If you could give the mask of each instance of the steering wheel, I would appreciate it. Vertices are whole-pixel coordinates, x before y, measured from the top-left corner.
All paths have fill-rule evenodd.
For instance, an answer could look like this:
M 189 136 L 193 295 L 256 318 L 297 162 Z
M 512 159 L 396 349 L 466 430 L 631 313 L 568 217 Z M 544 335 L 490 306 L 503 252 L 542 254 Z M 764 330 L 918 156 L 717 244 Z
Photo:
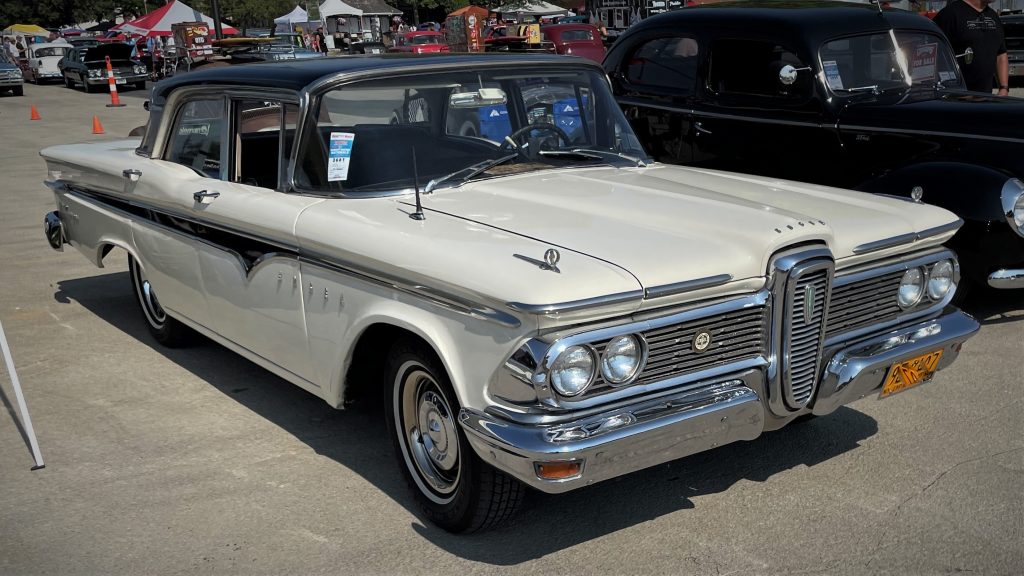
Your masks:
M 499 150 L 514 150 L 522 156 L 526 157 L 526 152 L 519 140 L 522 136 L 527 135 L 536 130 L 552 132 L 561 139 L 565 144 L 569 144 L 571 140 L 567 134 L 560 128 L 552 123 L 543 122 L 528 125 L 514 131 L 505 138 L 500 145 Z

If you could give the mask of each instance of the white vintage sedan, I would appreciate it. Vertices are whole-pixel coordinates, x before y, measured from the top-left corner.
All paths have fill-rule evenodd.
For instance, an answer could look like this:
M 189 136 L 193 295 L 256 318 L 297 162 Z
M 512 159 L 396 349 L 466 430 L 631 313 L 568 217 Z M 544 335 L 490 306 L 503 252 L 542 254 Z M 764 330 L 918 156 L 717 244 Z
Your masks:
M 387 425 L 403 472 L 430 520 L 451 531 L 477 530 L 508 518 L 527 488 L 563 492 L 782 427 L 802 415 L 823 415 L 864 396 L 885 397 L 920 384 L 953 362 L 979 324 L 949 304 L 959 276 L 956 256 L 941 246 L 961 224 L 946 210 L 902 200 L 798 183 L 651 163 L 618 108 L 599 65 L 565 57 L 444 55 L 425 57 L 357 57 L 253 65 L 191 73 L 156 84 L 144 138 L 43 149 L 58 209 L 45 217 L 46 236 L 56 250 L 70 244 L 99 266 L 114 247 L 127 251 L 134 293 L 153 338 L 169 346 L 181 345 L 198 331 L 337 407 L 360 391 L 384 389 Z
M 58 81 L 62 80 L 62 74 L 57 65 L 66 52 L 71 49 L 71 45 L 67 43 L 40 43 L 38 44 L 30 44 L 28 48 L 27 61 L 25 68 L 25 80 L 38 84 L 43 81 L 51 80 Z

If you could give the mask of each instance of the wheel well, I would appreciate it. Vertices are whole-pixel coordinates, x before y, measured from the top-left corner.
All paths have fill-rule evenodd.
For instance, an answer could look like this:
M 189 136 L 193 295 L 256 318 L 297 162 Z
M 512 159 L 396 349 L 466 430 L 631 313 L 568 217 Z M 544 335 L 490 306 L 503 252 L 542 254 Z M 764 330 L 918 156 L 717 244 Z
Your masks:
M 343 400 L 346 405 L 356 402 L 383 402 L 386 376 L 384 369 L 389 353 L 396 342 L 402 339 L 411 339 L 423 343 L 425 348 L 432 351 L 437 356 L 433 346 L 419 335 L 409 330 L 391 324 L 377 323 L 364 330 L 354 348 L 351 356 L 352 360 L 346 372 L 344 394 Z

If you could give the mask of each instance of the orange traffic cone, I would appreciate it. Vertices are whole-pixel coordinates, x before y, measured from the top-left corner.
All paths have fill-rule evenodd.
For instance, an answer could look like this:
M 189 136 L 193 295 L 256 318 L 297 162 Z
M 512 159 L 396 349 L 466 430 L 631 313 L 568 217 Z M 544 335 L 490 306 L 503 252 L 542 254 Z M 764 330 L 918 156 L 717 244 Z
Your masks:
M 35 105 L 33 105 L 35 104 L 31 105 L 30 118 L 33 121 L 42 119 Z
M 92 134 L 106 134 L 101 123 L 97 116 L 93 116 L 93 127 Z

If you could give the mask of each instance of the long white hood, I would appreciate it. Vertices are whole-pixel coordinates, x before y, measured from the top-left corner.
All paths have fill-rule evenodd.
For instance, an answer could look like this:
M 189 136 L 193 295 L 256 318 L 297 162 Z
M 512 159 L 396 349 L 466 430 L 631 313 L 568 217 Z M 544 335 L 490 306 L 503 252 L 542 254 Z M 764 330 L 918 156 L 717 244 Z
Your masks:
M 942 209 L 868 194 L 743 175 L 661 165 L 634 169 L 597 168 L 545 171 L 476 182 L 457 189 L 443 189 L 424 199 L 425 210 L 441 212 L 547 243 L 554 247 L 580 252 L 627 270 L 646 289 L 730 273 L 734 280 L 764 276 L 771 255 L 783 247 L 811 241 L 827 242 L 837 260 L 853 255 L 855 247 L 891 237 L 915 233 L 956 222 L 956 216 Z

